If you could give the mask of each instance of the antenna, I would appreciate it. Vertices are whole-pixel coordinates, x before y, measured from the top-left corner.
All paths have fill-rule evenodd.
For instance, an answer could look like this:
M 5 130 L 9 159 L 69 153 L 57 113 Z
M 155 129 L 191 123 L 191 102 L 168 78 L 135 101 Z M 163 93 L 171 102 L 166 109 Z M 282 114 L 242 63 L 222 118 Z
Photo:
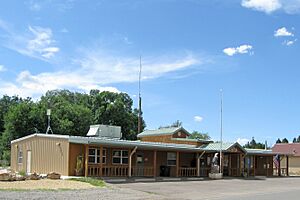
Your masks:
M 222 173 L 222 151 L 223 135 L 223 91 L 224 90 L 220 89 L 220 173 Z
M 51 109 L 47 109 L 48 122 L 47 131 L 46 129 L 46 134 L 50 134 L 49 133 L 50 130 L 53 135 L 53 132 L 50 125 L 51 117 L 50 119 L 51 113 Z
M 139 105 L 138 112 L 138 134 L 140 133 L 142 128 L 141 125 L 142 120 L 141 117 L 141 100 L 142 102 L 141 97 L 141 74 L 142 68 L 141 59 L 141 55 L 140 57 L 140 61 L 139 76 L 139 83 L 138 87 L 139 91 L 139 103 L 138 107 Z

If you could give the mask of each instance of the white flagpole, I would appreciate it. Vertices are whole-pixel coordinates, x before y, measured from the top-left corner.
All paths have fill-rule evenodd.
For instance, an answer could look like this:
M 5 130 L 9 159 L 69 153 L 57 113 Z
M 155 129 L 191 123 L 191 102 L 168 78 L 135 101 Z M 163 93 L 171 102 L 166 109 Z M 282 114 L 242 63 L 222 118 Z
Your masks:
M 222 149 L 223 137 L 222 139 L 223 131 L 223 91 L 224 90 L 220 89 L 220 101 L 221 99 L 220 106 L 220 171 L 219 169 L 220 173 L 222 173 Z

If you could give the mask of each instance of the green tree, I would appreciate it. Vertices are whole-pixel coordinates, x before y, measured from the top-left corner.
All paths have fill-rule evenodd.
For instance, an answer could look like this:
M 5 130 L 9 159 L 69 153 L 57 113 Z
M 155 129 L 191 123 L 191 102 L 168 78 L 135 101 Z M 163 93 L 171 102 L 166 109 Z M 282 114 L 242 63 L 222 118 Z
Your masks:
M 289 143 L 287 139 L 288 138 L 284 138 L 282 141 L 282 143 Z
M 211 139 L 208 133 L 202 133 L 197 131 L 193 131 L 189 137 L 191 139 L 196 139 L 207 140 Z
M 137 132 L 138 116 L 138 110 L 136 109 L 132 110 L 133 102 L 129 95 L 125 93 L 121 93 L 103 92 L 99 93 L 94 90 L 90 92 L 91 103 L 91 107 L 94 118 L 94 124 L 101 124 L 114 125 L 121 126 L 122 134 L 123 139 L 136 139 Z M 142 131 L 145 127 L 145 123 L 142 119 Z
M 277 143 L 282 143 L 279 137 L 276 142 Z
M 293 143 L 297 143 L 297 139 L 295 138 L 293 138 Z
M 300 134 L 297 138 L 297 142 L 300 143 Z
M 160 126 L 159 129 L 164 128 L 178 127 L 182 126 L 182 122 L 180 120 L 176 120 L 176 121 L 169 125 Z
M 245 148 L 256 149 L 265 149 L 266 146 L 264 146 L 266 145 L 260 142 L 256 142 L 253 136 L 252 139 L 252 140 L 245 145 L 244 146 Z

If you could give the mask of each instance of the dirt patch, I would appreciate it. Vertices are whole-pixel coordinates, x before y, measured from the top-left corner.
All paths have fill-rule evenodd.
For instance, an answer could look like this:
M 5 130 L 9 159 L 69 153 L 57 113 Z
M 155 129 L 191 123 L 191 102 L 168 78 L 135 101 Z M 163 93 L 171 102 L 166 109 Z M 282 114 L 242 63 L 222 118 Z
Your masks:
M 95 188 L 95 187 L 88 183 L 81 182 L 68 180 L 53 180 L 44 179 L 40 180 L 30 180 L 22 181 L 4 182 L 0 182 L 0 189 L 9 190 L 53 190 L 82 189 L 86 189 Z

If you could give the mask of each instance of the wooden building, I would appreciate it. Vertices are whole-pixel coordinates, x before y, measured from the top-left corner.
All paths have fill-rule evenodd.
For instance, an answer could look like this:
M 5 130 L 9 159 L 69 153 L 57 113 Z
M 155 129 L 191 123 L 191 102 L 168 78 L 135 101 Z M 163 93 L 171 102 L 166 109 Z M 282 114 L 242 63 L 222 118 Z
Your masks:
M 147 130 L 137 136 L 140 140 L 132 141 L 120 139 L 121 134 L 118 127 L 107 126 L 103 125 L 95 125 L 91 127 L 87 137 L 71 136 L 64 135 L 34 134 L 15 140 L 11 142 L 11 168 L 16 171 L 23 170 L 28 173 L 35 172 L 45 174 L 54 171 L 69 176 L 80 175 L 102 177 L 124 176 L 151 177 L 163 176 L 178 177 L 194 177 L 198 176 L 207 177 L 210 171 L 212 159 L 215 153 L 220 151 L 221 144 L 210 141 L 194 139 L 188 139 L 189 133 L 182 127 L 168 128 L 164 128 L 156 130 Z M 247 150 L 237 143 L 222 143 L 222 159 L 223 157 L 222 171 L 224 176 L 253 176 L 258 175 L 273 176 L 273 158 L 275 154 L 267 150 Z

